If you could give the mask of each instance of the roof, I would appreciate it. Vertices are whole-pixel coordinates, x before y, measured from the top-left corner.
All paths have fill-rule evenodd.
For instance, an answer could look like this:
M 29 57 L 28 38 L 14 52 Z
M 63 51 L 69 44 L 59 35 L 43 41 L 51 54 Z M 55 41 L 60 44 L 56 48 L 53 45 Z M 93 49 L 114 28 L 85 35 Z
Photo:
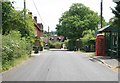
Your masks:
M 118 32 L 118 28 L 111 25 L 108 25 L 98 30 L 98 33 L 105 32 Z
M 41 27 L 38 25 L 43 23 L 36 23 L 34 22 L 35 27 L 40 31 L 42 31 Z M 42 26 L 43 26 L 43 25 L 42 24 Z
M 38 23 L 34 23 L 35 27 L 40 31 L 41 31 L 38 25 L 36 24 Z

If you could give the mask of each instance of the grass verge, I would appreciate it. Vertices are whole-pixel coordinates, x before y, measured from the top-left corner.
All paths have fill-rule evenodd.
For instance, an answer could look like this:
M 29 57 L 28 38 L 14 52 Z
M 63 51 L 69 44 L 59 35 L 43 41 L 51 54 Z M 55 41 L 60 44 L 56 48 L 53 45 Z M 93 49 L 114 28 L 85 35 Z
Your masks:
M 0 73 L 3 72 L 4 72 L 13 68 L 18 65 L 23 63 L 31 57 L 27 56 L 24 56 L 22 57 L 21 57 L 17 59 L 14 60 L 11 64 L 10 66 L 10 64 L 6 66 L 8 67 L 7 68 L 3 68 L 1 64 L 0 67 Z

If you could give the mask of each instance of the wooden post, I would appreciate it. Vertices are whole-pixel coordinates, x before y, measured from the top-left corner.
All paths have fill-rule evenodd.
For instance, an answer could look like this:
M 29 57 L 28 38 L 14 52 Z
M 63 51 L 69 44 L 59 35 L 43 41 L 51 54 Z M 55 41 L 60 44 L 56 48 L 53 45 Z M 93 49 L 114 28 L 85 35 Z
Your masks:
M 100 17 L 101 21 L 100 19 L 101 29 L 102 27 L 102 20 L 103 8 L 103 0 L 101 0 L 101 2 L 100 6 L 101 4 L 100 8 L 101 12 Z

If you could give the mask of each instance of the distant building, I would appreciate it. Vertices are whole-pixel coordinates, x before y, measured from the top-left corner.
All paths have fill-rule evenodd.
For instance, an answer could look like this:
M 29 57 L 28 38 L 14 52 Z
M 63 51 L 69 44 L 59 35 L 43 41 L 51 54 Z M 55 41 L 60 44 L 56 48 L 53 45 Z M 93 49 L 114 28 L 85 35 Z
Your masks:
M 62 42 L 64 40 L 64 36 L 60 36 L 54 35 L 56 36 L 50 36 L 49 40 Z

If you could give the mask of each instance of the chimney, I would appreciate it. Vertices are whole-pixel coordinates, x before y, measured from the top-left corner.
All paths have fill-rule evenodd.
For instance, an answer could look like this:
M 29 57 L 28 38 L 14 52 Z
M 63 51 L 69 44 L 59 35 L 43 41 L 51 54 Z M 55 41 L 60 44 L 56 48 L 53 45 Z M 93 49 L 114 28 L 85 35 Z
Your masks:
M 34 20 L 37 24 L 37 16 L 34 16 Z
M 38 23 L 38 25 L 41 31 L 43 31 L 43 27 L 42 23 Z
M 29 15 L 32 19 L 32 12 L 28 12 Z
M 37 24 L 39 27 L 40 28 L 41 27 L 40 23 L 37 23 Z

